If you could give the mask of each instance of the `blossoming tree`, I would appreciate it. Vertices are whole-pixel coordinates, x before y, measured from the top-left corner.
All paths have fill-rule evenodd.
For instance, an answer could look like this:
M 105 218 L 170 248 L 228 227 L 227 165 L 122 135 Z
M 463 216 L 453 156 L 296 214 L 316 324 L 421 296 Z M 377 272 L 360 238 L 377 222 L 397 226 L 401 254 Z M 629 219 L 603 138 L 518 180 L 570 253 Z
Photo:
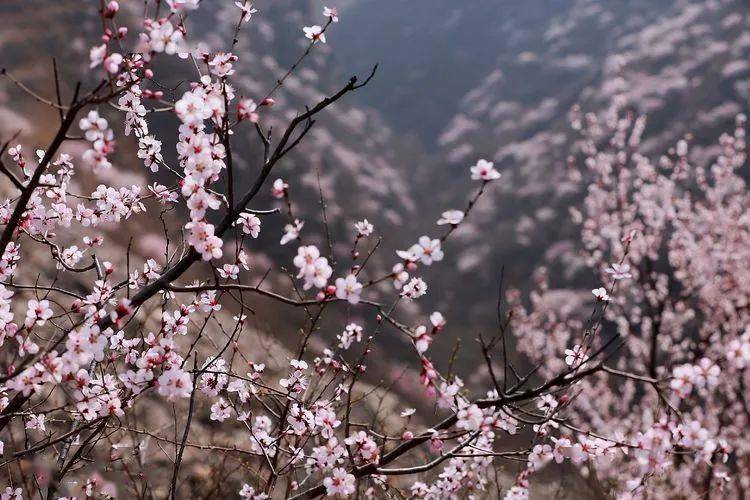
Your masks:
M 594 290 L 589 320 L 546 307 L 544 279 L 528 310 L 513 290 L 498 306 L 498 332 L 490 339 L 480 338 L 480 354 L 491 378 L 488 388 L 471 388 L 429 359 L 430 344 L 447 322 L 439 311 L 412 325 L 400 320 L 400 307 L 429 292 L 419 270 L 447 259 L 442 247 L 500 174 L 492 162 L 480 159 L 468 171 L 477 188 L 463 209 L 445 208 L 433 236 L 423 235 L 394 256 L 390 273 L 374 274 L 367 265 L 379 246 L 374 226 L 364 219 L 351 228 L 350 258 L 342 261 L 332 250 L 306 242 L 305 220 L 293 210 L 289 184 L 272 174 L 312 129 L 320 112 L 371 81 L 352 78 L 337 91 L 298 111 L 280 134 L 264 123 L 285 83 L 339 20 L 337 10 L 325 7 L 319 24 L 301 29 L 309 44 L 294 65 L 263 95 L 250 98 L 232 84 L 238 32 L 258 13 L 248 1 L 236 1 L 236 32 L 226 52 L 191 51 L 190 24 L 200 0 L 142 1 L 138 34 L 124 28 L 118 2 L 100 3 L 102 39 L 90 49 L 90 67 L 101 83 L 88 90 L 79 84 L 65 97 L 58 80 L 55 98 L 37 94 L 5 68 L 3 77 L 59 115 L 57 131 L 45 147 L 33 153 L 13 139 L 2 144 L 0 170 L 9 193 L 0 207 L 0 367 L 0 451 L 7 488 L 1 498 L 36 497 L 191 496 L 181 468 L 187 450 L 223 458 L 216 476 L 238 481 L 237 495 L 244 498 L 403 495 L 421 498 L 503 495 L 507 498 L 527 498 L 531 475 L 549 461 L 574 463 L 599 491 L 640 497 L 677 489 L 689 496 L 720 487 L 737 494 L 747 489 L 747 442 L 740 432 L 748 417 L 745 367 L 750 360 L 745 257 L 749 236 L 745 187 L 736 170 L 744 164 L 744 118 L 733 136 L 721 137 L 722 153 L 710 171 L 691 166 L 685 141 L 654 165 L 637 151 L 644 122 L 616 108 L 603 120 L 573 115 L 589 171 L 579 178 L 592 181 L 579 219 L 590 266 L 602 269 L 602 286 Z M 416 425 L 412 408 L 391 419 L 367 418 L 374 391 L 356 396 L 355 387 L 364 383 L 374 340 L 387 332 L 404 336 L 412 347 L 422 389 L 436 405 L 431 425 Z M 268 353 L 245 350 L 240 342 L 258 297 L 304 313 L 301 340 L 279 375 L 266 368 Z M 291 291 L 242 279 L 266 218 L 282 218 L 287 225 L 279 244 L 289 249 Z M 118 189 L 101 182 L 92 193 L 73 192 L 71 180 L 83 172 L 97 174 L 116 168 L 113 157 L 118 140 L 138 143 L 134 162 L 153 176 L 151 183 Z M 164 260 L 139 259 L 126 247 L 117 263 L 100 257 L 112 251 L 107 232 L 129 230 L 157 219 L 165 230 Z M 374 329 L 346 320 L 333 346 L 313 348 L 323 316 L 355 308 L 373 320 Z M 261 145 L 260 169 L 250 186 L 236 183 L 234 144 L 250 135 Z M 162 63 L 172 58 L 186 60 L 188 85 L 172 100 L 157 84 Z M 147 482 L 141 453 L 147 439 L 155 440 L 171 464 L 160 485 Z M 194 441 L 190 433 L 202 413 L 215 425 L 232 429 L 234 446 Z M 520 375 L 510 361 L 511 331 L 535 368 Z M 173 116 L 172 138 L 150 132 L 149 117 L 157 113 Z M 171 435 L 147 415 L 158 407 L 172 408 Z M 257 206 L 259 192 L 270 190 L 283 209 Z M 87 144 L 79 158 L 63 151 L 70 141 Z M 163 148 L 164 140 L 177 141 L 174 163 Z M 48 269 L 39 269 L 32 256 L 49 255 Z M 374 289 L 387 290 L 388 301 L 374 300 Z M 496 474 L 502 463 L 514 474 Z

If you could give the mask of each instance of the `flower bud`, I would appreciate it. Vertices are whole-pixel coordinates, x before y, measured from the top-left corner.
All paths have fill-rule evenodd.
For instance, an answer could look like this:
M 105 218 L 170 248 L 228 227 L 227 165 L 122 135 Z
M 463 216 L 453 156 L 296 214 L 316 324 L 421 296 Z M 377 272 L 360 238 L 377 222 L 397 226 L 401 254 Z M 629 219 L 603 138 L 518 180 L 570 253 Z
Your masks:
M 106 5 L 106 6 L 104 10 L 104 16 L 107 18 L 113 18 L 119 10 L 119 5 L 117 1 L 113 0 Z

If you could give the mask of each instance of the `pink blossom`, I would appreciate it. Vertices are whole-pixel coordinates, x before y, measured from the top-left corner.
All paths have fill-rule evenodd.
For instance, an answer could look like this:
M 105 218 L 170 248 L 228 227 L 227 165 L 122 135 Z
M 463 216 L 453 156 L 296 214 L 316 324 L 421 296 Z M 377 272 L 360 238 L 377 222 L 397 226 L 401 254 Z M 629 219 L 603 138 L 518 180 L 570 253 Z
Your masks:
M 314 43 L 320 40 L 322 43 L 326 43 L 326 38 L 322 28 L 318 25 L 312 25 L 314 26 L 304 27 L 303 30 L 306 38 L 310 39 Z
M 36 430 L 43 433 L 46 429 L 45 422 L 45 414 L 32 414 L 26 423 L 25 427 L 28 429 Z
M 257 105 L 254 100 L 250 99 L 241 99 L 238 104 L 237 108 L 238 120 L 247 120 L 253 123 L 257 123 L 259 119 L 259 115 L 256 110 L 257 110 Z
M 243 22 L 248 22 L 257 11 L 257 9 L 253 8 L 252 3 L 247 0 L 239 0 L 234 2 L 236 6 L 241 9 L 242 13 L 242 18 Z
M 324 16 L 331 19 L 332 22 L 336 23 L 339 21 L 339 17 L 338 9 L 334 8 L 330 8 L 326 6 L 324 6 L 323 13 Z
M 280 241 L 280 245 L 284 245 L 295 239 L 299 238 L 300 232 L 305 223 L 295 218 L 294 223 L 285 225 L 284 230 L 285 232 Z
M 115 74 L 119 72 L 123 59 L 122 55 L 118 53 L 114 53 L 105 58 L 103 63 L 105 68 L 107 72 L 111 74 Z
M 349 349 L 354 341 L 360 342 L 362 338 L 363 327 L 355 323 L 351 323 L 346 326 L 344 331 L 336 337 L 339 339 L 339 347 L 345 350 Z
M 334 496 L 339 495 L 343 497 L 346 497 L 352 494 L 356 491 L 355 482 L 355 477 L 342 468 L 334 468 L 332 471 L 332 475 L 325 478 L 323 482 L 328 496 Z
M 443 252 L 441 248 L 441 243 L 439 239 L 432 239 L 427 236 L 423 236 L 419 238 L 418 243 L 413 246 L 410 250 L 417 259 L 424 265 L 430 265 L 434 262 L 437 262 L 442 260 L 444 256 Z
M 565 362 L 568 366 L 573 367 L 577 367 L 584 363 L 588 358 L 586 354 L 586 349 L 580 345 L 576 345 L 571 349 L 565 349 Z
M 211 412 L 210 419 L 215 421 L 222 422 L 230 417 L 230 405 L 222 398 L 218 398 L 220 399 L 211 406 Z
M 157 381 L 158 390 L 159 394 L 170 400 L 189 397 L 192 391 L 193 385 L 190 375 L 175 366 L 171 366 L 170 368 L 162 372 Z
M 440 330 L 446 325 L 446 321 L 443 315 L 438 311 L 434 311 L 436 312 L 431 313 L 429 318 L 431 323 L 432 323 L 433 327 L 436 331 Z
M 26 327 L 30 329 L 36 325 L 43 326 L 47 320 L 51 318 L 54 314 L 48 300 L 43 300 L 39 301 L 32 299 L 28 301 L 25 323 Z
M 274 181 L 272 187 L 272 195 L 276 198 L 284 198 L 285 194 L 289 187 L 289 186 L 286 182 L 279 178 Z
M 236 61 L 237 57 L 230 53 L 219 52 L 208 62 L 211 73 L 221 78 L 227 77 L 235 73 L 232 62 Z
M 597 301 L 606 302 L 610 301 L 611 299 L 605 288 L 601 287 L 596 289 L 592 290 L 592 293 L 595 297 Z
M 345 300 L 354 305 L 360 302 L 360 295 L 363 288 L 362 284 L 358 282 L 356 277 L 354 274 L 350 274 L 343 278 L 337 278 L 335 282 L 336 288 L 336 297 L 341 300 Z
M 614 280 L 620 280 L 632 278 L 632 274 L 630 273 L 630 269 L 631 269 L 629 264 L 623 264 L 613 263 L 609 268 L 605 269 L 606 273 L 611 275 Z
M 487 182 L 498 179 L 502 176 L 494 167 L 494 163 L 481 159 L 475 165 L 471 167 L 471 180 L 481 180 Z
M 427 328 L 424 326 L 420 326 L 416 328 L 414 337 L 413 339 L 417 350 L 420 355 L 424 353 L 429 347 L 432 342 L 432 336 L 427 332 Z
M 438 219 L 437 224 L 440 225 L 451 225 L 456 226 L 463 221 L 465 215 L 463 211 L 457 210 L 450 210 L 443 212 L 441 218 Z
M 246 212 L 242 212 L 239 217 L 235 224 L 240 224 L 244 233 L 249 235 L 253 238 L 258 238 L 260 232 L 261 226 L 261 220 L 256 215 Z
M 234 281 L 238 280 L 239 270 L 239 266 L 232 264 L 224 264 L 221 268 L 217 270 L 218 273 L 222 278 L 227 279 Z
M 366 237 L 371 235 L 375 227 L 366 219 L 365 219 L 354 224 L 357 231 L 358 236 L 362 237 Z
M 93 68 L 103 63 L 105 59 L 107 50 L 106 43 L 98 46 L 92 47 L 90 50 L 90 67 Z
M 324 288 L 332 274 L 333 270 L 330 266 L 326 257 L 322 257 L 317 247 L 311 245 L 309 246 L 302 246 L 298 248 L 298 252 L 293 261 L 294 264 L 299 270 L 297 277 L 304 279 L 303 289 L 307 290 L 313 287 L 320 288 Z
M 411 279 L 408 283 L 404 285 L 401 292 L 401 296 L 406 298 L 415 299 L 420 297 L 426 294 L 427 289 L 427 285 L 422 278 L 417 277 Z
M 484 415 L 481 409 L 475 404 L 471 404 L 460 409 L 457 416 L 458 420 L 457 427 L 467 430 L 474 431 L 478 430 L 484 419 Z

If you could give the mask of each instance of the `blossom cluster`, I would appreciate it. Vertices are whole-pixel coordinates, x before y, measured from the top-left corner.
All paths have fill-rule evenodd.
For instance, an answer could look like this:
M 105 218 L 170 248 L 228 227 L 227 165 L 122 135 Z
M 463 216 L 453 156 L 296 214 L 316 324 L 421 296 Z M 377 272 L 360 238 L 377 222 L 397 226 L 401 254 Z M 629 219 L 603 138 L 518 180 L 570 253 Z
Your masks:
M 602 117 L 591 113 L 582 118 L 580 108 L 573 109 L 574 126 L 582 135 L 575 151 L 584 157 L 582 169 L 571 172 L 574 182 L 588 182 L 583 206 L 570 208 L 573 220 L 580 225 L 586 263 L 599 270 L 600 287 L 593 289 L 595 311 L 587 321 L 572 308 L 554 307 L 546 269 L 540 269 L 531 307 L 524 306 L 517 290 L 506 294 L 514 314 L 511 322 L 522 352 L 547 376 L 567 367 L 573 373 L 588 370 L 600 371 L 596 377 L 581 379 L 580 387 L 546 401 L 542 409 L 552 415 L 563 412 L 572 419 L 539 429 L 550 440 L 539 448 L 518 480 L 520 487 L 528 486 L 527 477 L 544 461 L 567 459 L 582 466 L 597 454 L 582 455 L 577 451 L 554 452 L 561 441 L 568 450 L 577 445 L 587 449 L 592 437 L 606 440 L 606 460 L 596 459 L 598 476 L 617 484 L 616 493 L 623 498 L 682 495 L 687 497 L 714 487 L 730 497 L 747 487 L 745 479 L 733 472 L 748 462 L 747 448 L 736 432 L 750 417 L 744 404 L 748 355 L 748 317 L 743 278 L 747 270 L 736 265 L 745 253 L 750 229 L 742 215 L 748 202 L 744 181 L 738 170 L 745 162 L 745 116 L 738 115 L 734 132 L 720 137 L 717 156 L 708 168 L 691 163 L 689 141 L 682 139 L 656 162 L 639 152 L 646 119 L 624 108 L 625 100 L 617 99 Z M 591 428 L 596 423 L 606 423 L 607 433 Z M 730 422 L 725 416 L 729 407 L 735 416 Z

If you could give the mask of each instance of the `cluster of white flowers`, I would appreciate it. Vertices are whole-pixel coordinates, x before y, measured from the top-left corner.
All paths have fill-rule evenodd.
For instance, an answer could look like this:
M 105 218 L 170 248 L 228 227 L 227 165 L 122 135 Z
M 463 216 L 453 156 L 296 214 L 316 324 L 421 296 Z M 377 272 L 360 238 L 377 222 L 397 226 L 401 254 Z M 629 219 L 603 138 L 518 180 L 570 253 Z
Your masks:
M 293 261 L 294 265 L 300 270 L 296 278 L 304 280 L 303 289 L 308 290 L 314 286 L 320 289 L 325 288 L 333 272 L 333 270 L 329 264 L 327 258 L 320 255 L 318 248 L 312 245 L 307 246 L 302 246 L 298 248 L 298 252 Z
M 104 169 L 108 169 L 112 166 L 107 157 L 114 152 L 114 135 L 108 124 L 107 120 L 100 116 L 97 110 L 91 110 L 86 117 L 79 120 L 79 127 L 84 133 L 85 139 L 90 142 L 92 147 L 83 153 L 83 158 L 84 162 L 93 167 L 96 173 Z
M 175 105 L 175 112 L 182 123 L 177 148 L 180 160 L 185 172 L 181 190 L 189 208 L 191 221 L 185 226 L 189 232 L 188 243 L 206 260 L 217 259 L 222 256 L 222 240 L 214 234 L 215 228 L 205 220 L 207 210 L 217 210 L 221 205 L 221 201 L 217 195 L 210 191 L 209 186 L 218 179 L 221 172 L 225 167 L 224 159 L 226 154 L 224 146 L 217 134 L 204 132 L 206 120 L 210 120 L 219 125 L 225 114 L 225 101 L 231 101 L 234 97 L 233 90 L 228 85 L 214 82 L 205 75 L 199 83 L 194 83 L 189 91 L 185 92 L 182 97 Z
M 675 366 L 672 372 L 672 379 L 670 382 L 670 387 L 678 397 L 683 398 L 687 397 L 692 391 L 694 387 L 701 389 L 714 389 L 718 384 L 721 373 L 721 369 L 708 358 L 701 358 L 697 364 L 684 364 Z

